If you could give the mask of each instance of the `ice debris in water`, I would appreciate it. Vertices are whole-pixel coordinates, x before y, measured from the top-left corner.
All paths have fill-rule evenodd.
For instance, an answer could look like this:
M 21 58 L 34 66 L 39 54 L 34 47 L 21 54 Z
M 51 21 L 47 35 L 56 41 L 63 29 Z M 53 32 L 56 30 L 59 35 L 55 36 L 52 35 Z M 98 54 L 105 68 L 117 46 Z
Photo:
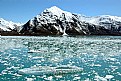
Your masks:
M 98 81 L 107 81 L 107 79 L 98 75 L 96 77 L 95 75 L 95 80 Z
M 36 79 L 32 78 L 27 78 L 26 76 L 26 81 L 34 81 Z
M 54 77 L 50 76 L 46 78 L 43 79 L 51 81 L 53 78 Z
M 111 75 L 106 75 L 105 78 L 110 80 L 111 79 L 115 76 Z
M 97 80 L 101 81 L 99 80 L 104 81 L 108 81 L 109 79 L 109 81 L 115 76 L 111 75 L 107 75 L 104 77 L 102 77 L 98 75 L 99 76 L 95 76 L 95 80 L 99 81 Z

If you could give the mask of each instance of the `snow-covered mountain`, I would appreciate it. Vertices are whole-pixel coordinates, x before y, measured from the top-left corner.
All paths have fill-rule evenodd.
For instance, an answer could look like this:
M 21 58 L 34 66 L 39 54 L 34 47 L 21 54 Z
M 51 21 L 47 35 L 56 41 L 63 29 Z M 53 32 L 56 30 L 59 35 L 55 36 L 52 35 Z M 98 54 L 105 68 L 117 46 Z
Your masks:
M 91 17 L 83 16 L 79 14 L 75 14 L 65 11 L 64 11 L 59 8 L 55 6 L 48 8 L 45 10 L 43 12 L 32 19 L 31 19 L 25 24 L 23 26 L 19 32 L 25 35 L 120 35 L 121 33 L 121 17 L 106 15 L 99 16 L 95 17 Z
M 7 31 L 9 31 L 17 30 L 16 32 L 14 31 L 15 35 L 121 35 L 121 17 L 107 15 L 103 15 L 94 17 L 90 17 L 79 14 L 72 13 L 65 11 L 64 11 L 59 8 L 55 6 L 53 6 L 53 7 L 45 9 L 42 13 L 38 14 L 37 16 L 32 19 L 31 19 L 26 23 L 23 25 L 22 25 L 18 23 L 14 23 L 10 21 L 10 22 L 5 20 L 1 18 L 0 21 L 0 30 Z
M 11 31 L 15 29 L 17 28 L 15 27 L 18 27 L 22 25 L 21 23 L 15 23 L 11 21 L 4 20 L 3 18 L 0 18 L 0 30 L 3 31 Z
M 79 33 L 77 34 L 82 34 L 86 33 L 86 29 L 85 31 L 82 31 L 83 29 L 81 25 L 82 25 L 82 22 L 80 21 L 78 21 L 78 16 L 73 14 L 69 12 L 64 11 L 55 6 L 52 7 L 47 9 L 43 11 L 43 12 L 32 19 L 31 19 L 25 24 L 20 32 L 24 34 L 29 34 L 44 35 L 59 35 L 74 34 Z
M 102 16 L 90 17 L 85 17 L 87 16 L 83 17 L 85 16 L 81 17 L 80 16 L 80 20 L 90 23 L 97 25 L 103 26 L 107 29 L 110 29 L 111 27 L 112 26 L 117 27 L 121 25 L 121 17 L 108 15 L 100 15 Z

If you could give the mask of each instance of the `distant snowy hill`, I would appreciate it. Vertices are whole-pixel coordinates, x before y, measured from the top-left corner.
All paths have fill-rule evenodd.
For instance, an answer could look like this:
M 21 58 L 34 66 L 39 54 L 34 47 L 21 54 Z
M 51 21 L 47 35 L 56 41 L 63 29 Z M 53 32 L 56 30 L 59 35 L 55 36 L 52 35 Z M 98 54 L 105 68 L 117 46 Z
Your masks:
M 7 21 L 2 18 L 0 18 L 0 30 L 3 31 L 11 31 L 15 29 L 16 29 L 17 26 L 21 26 L 23 24 L 17 23 L 15 23 L 11 21 Z
M 113 26 L 118 28 L 121 24 L 121 17 L 114 16 L 106 15 L 100 15 L 102 16 L 92 17 L 85 17 L 87 16 L 83 17 L 85 16 L 81 17 L 80 16 L 80 20 L 90 23 L 97 25 L 104 26 L 106 29 L 110 29 L 112 25 Z

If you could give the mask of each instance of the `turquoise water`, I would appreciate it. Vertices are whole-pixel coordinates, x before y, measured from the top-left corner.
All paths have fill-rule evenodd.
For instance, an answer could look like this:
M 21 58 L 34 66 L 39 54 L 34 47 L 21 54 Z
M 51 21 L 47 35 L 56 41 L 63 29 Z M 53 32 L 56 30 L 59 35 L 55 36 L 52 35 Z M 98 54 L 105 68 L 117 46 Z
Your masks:
M 50 36 L 46 37 L 31 37 L 23 36 L 19 37 L 11 36 L 1 36 L 0 39 L 0 81 L 68 81 L 107 81 L 106 75 L 109 75 L 114 76 L 109 80 L 114 81 L 121 81 L 121 37 L 119 36 L 78 36 L 66 37 L 68 36 L 54 37 Z M 83 68 L 83 72 L 79 73 L 61 75 L 49 76 L 44 75 L 40 76 L 30 75 L 22 75 L 18 74 L 18 70 L 25 68 L 29 68 L 33 66 L 58 66 L 61 65 L 67 65 L 76 66 L 82 68 Z M 41 50 L 41 52 L 37 53 L 29 53 L 27 52 L 31 50 Z

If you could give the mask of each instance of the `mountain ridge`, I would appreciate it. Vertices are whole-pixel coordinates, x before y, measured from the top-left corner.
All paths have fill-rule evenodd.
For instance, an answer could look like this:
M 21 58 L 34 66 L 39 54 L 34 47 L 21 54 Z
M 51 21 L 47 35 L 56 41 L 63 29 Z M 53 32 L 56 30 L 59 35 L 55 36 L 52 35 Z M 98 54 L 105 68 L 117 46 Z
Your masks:
M 106 15 L 99 16 L 93 17 L 83 16 L 80 14 L 76 14 L 61 10 L 61 9 L 55 6 L 53 6 L 53 7 L 45 9 L 41 14 L 39 14 L 32 19 L 31 19 L 26 23 L 20 27 L 19 28 L 17 32 L 21 35 L 121 35 L 121 17 Z

